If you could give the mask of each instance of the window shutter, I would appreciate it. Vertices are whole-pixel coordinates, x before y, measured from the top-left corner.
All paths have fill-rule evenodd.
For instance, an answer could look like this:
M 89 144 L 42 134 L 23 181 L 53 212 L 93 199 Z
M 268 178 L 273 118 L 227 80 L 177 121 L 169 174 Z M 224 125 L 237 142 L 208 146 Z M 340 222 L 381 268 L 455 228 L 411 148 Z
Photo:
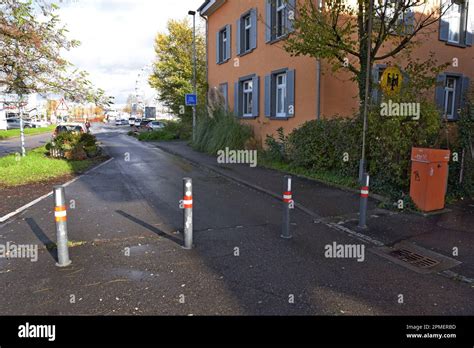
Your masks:
M 240 83 L 238 82 L 237 81 L 234 85 L 234 114 L 236 117 L 240 117 L 241 116 L 240 107 Z
M 273 15 L 272 10 L 272 0 L 266 0 L 265 3 L 266 20 L 265 27 L 265 33 L 266 43 L 267 43 L 273 40 L 272 35 L 273 23 L 272 19 Z
M 288 0 L 286 10 L 286 19 L 287 33 L 290 33 L 294 31 L 294 22 L 294 18 L 296 14 L 296 0 Z M 290 19 L 291 16 L 293 19 Z M 289 15 L 292 14 L 292 16 Z
M 408 9 L 404 16 L 403 21 L 404 19 L 403 28 L 403 34 L 407 35 L 412 34 L 414 30 L 415 20 L 415 12 L 410 9 Z
M 271 82 L 272 76 L 270 75 L 266 75 L 265 78 L 265 92 L 264 90 L 265 96 L 265 116 L 267 117 L 271 117 L 272 115 L 271 111 L 272 99 L 272 93 Z
M 216 35 L 216 62 L 218 65 L 221 61 L 220 58 L 220 50 L 221 52 L 220 46 L 221 42 L 220 37 L 221 36 L 219 30 Z
M 259 77 L 257 76 L 252 78 L 253 89 L 252 94 L 253 94 L 252 99 L 252 116 L 254 117 L 258 117 L 259 115 Z
M 286 80 L 287 78 L 287 84 L 286 88 L 287 92 L 286 103 L 287 103 L 286 108 L 287 117 L 294 117 L 295 115 L 295 70 L 288 70 Z
M 371 104 L 374 105 L 379 105 L 381 102 L 381 91 L 379 83 L 380 77 L 380 70 L 381 66 L 377 64 L 372 70 L 372 79 L 373 83 L 371 97 Z
M 444 99 L 445 95 L 445 91 L 446 75 L 445 74 L 441 74 L 437 76 L 437 83 L 435 91 L 435 102 L 438 108 L 444 113 L 444 105 L 445 101 Z
M 242 21 L 243 20 L 239 19 L 236 24 L 237 30 L 236 43 L 237 55 L 239 55 L 243 52 L 241 52 L 242 34 Z
M 228 108 L 228 84 L 226 83 L 221 85 L 221 92 L 224 98 L 224 108 L 227 112 Z
M 449 36 L 449 21 L 448 23 L 442 15 L 440 18 L 439 39 L 441 41 L 446 41 L 447 43 Z M 448 7 L 450 4 L 450 0 L 441 0 L 441 11 L 445 12 Z
M 227 25 L 226 27 L 227 39 L 226 46 L 226 50 L 227 54 L 226 57 L 224 57 L 225 60 L 229 60 L 231 57 L 232 56 L 231 51 L 231 37 L 232 33 L 231 29 L 231 25 Z
M 256 9 L 252 9 L 250 13 L 251 26 L 250 45 L 250 49 L 255 49 L 257 46 L 257 11 Z
M 470 85 L 470 81 L 469 77 L 465 76 L 463 76 L 461 80 L 462 82 L 461 97 L 461 101 L 460 108 L 463 109 L 466 107 L 468 96 L 469 89 Z

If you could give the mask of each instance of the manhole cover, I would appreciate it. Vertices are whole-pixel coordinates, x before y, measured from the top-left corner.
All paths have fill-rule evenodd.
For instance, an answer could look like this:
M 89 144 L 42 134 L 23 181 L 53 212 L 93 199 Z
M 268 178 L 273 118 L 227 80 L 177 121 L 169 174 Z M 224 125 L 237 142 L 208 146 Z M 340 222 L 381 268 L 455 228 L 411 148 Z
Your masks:
M 390 255 L 401 260 L 410 264 L 416 267 L 424 268 L 428 268 L 433 267 L 439 264 L 439 261 L 433 259 L 410 251 L 402 248 L 402 249 L 395 250 L 390 253 Z
M 379 247 L 370 249 L 370 251 L 397 264 L 403 266 L 416 272 L 424 274 L 440 272 L 454 267 L 460 264 L 461 262 L 408 242 L 402 242 L 390 247 Z

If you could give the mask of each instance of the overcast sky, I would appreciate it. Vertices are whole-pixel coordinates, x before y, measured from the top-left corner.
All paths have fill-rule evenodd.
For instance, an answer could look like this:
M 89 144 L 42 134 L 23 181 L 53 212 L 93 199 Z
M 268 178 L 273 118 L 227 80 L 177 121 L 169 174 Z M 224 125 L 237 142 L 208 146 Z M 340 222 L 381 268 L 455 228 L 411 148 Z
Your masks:
M 143 67 L 150 65 L 154 58 L 154 51 L 153 46 L 156 33 L 164 31 L 168 20 L 190 17 L 187 13 L 190 9 L 195 10 L 202 4 L 204 0 L 55 0 L 62 7 L 58 12 L 63 22 L 70 31 L 69 38 L 81 41 L 81 46 L 65 54 L 65 57 L 80 69 L 88 71 L 92 82 L 98 87 L 105 89 L 108 94 L 116 97 L 116 104 L 125 103 L 127 96 L 134 93 L 137 77 Z M 146 77 L 142 77 L 139 86 L 149 98 L 153 93 L 146 82 Z

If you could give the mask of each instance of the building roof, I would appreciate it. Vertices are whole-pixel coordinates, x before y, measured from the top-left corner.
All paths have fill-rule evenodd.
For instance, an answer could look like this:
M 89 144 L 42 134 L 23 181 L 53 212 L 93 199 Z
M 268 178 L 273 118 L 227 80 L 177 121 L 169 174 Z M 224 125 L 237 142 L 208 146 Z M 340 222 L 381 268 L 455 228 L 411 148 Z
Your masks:
M 215 11 L 223 4 L 224 4 L 226 0 L 205 0 L 203 4 L 199 7 L 197 11 L 203 16 L 210 15 Z

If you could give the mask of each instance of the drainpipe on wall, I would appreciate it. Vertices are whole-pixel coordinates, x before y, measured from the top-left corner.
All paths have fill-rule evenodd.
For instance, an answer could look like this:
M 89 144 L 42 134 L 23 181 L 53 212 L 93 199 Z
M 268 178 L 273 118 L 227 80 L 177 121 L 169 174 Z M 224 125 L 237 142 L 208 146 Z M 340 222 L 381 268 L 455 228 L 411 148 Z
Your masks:
M 319 121 L 321 118 L 321 67 L 322 63 L 320 59 L 317 59 L 317 74 L 316 78 L 317 94 L 317 101 L 316 110 L 317 120 Z M 318 0 L 318 9 L 321 10 L 323 5 L 322 0 Z
M 317 120 L 319 121 L 321 118 L 321 60 L 319 59 L 317 59 L 317 68 L 316 66 L 317 72 L 316 78 L 317 94 L 317 101 L 316 110 Z

